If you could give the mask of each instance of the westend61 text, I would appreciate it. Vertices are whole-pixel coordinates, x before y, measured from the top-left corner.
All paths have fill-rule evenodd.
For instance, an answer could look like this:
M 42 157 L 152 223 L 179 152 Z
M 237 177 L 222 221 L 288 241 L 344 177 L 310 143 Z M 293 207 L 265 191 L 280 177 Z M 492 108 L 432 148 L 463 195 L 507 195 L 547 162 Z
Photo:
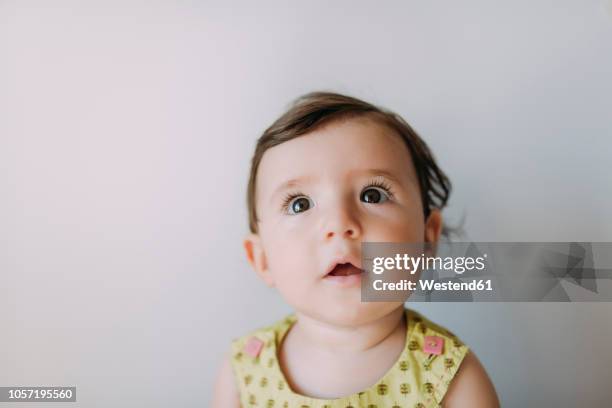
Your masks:
M 418 280 L 420 290 L 427 291 L 489 291 L 493 290 L 490 278 L 485 280 L 481 279 L 468 282 L 437 282 L 434 280 Z M 395 291 L 413 291 L 417 289 L 417 282 L 406 280 L 402 280 L 398 282 L 385 282 L 381 280 L 375 280 L 373 283 L 373 288 L 378 291 L 388 290 Z

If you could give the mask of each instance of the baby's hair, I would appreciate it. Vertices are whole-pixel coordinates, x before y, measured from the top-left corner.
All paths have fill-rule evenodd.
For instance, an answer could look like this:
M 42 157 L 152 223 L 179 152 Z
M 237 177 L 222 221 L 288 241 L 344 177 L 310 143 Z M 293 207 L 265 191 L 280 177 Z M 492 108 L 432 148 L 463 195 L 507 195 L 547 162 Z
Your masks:
M 271 126 L 267 128 L 257 141 L 255 151 L 252 158 L 247 193 L 247 202 L 249 218 L 249 228 L 252 233 L 258 233 L 258 221 L 255 203 L 256 179 L 258 168 L 264 153 L 270 148 L 311 132 L 324 124 L 343 119 L 365 117 L 384 125 L 398 133 L 410 151 L 419 182 L 425 220 L 429 217 L 433 208 L 442 209 L 447 203 L 451 190 L 451 183 L 447 176 L 438 166 L 428 146 L 406 121 L 402 119 L 399 115 L 356 98 L 336 93 L 326 92 L 312 92 L 297 98 L 286 112 L 279 117 Z M 445 235 L 449 232 L 445 228 Z

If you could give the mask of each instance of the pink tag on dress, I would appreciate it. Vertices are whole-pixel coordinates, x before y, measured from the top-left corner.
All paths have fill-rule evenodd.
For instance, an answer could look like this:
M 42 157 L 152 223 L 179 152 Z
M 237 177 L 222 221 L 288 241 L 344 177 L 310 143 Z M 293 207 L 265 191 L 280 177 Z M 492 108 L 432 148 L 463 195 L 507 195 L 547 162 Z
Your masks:
M 443 353 L 442 352 L 444 342 L 443 338 L 436 336 L 425 336 L 424 341 L 423 347 L 423 351 L 427 353 L 439 355 Z
M 263 348 L 264 342 L 259 339 L 256 337 L 251 337 L 247 342 L 245 345 L 243 350 L 248 354 L 252 356 L 253 357 L 257 357 Z

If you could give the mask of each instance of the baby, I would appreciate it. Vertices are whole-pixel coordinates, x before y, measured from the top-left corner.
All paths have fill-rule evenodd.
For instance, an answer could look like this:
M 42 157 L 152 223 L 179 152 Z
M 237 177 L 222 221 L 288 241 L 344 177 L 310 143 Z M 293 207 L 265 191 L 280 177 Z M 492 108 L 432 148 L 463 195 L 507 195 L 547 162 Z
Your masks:
M 451 183 L 436 163 L 428 147 L 409 125 L 398 116 L 359 99 L 333 93 L 316 92 L 300 97 L 258 140 L 252 163 L 248 191 L 250 231 L 244 242 L 248 262 L 267 285 L 276 288 L 295 312 L 274 324 L 234 340 L 217 377 L 213 401 L 213 407 L 343 407 L 451 407 L 498 407 L 499 403 L 493 385 L 474 353 L 452 333 L 405 306 L 403 302 L 361 302 L 361 242 L 436 243 L 444 231 L 441 212 L 449 197 Z

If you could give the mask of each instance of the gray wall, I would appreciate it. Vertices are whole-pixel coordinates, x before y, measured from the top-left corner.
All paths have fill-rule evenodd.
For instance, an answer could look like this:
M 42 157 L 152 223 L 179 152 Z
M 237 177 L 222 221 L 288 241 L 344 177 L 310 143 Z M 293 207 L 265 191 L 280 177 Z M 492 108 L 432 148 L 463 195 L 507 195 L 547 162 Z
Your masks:
M 232 338 L 283 316 L 290 309 L 249 270 L 240 242 L 247 228 L 244 196 L 249 161 L 256 137 L 296 95 L 315 89 L 329 89 L 352 94 L 397 110 L 425 137 L 454 182 L 455 190 L 446 217 L 455 222 L 465 213 L 468 239 L 487 241 L 612 241 L 612 122 L 612 2 L 599 0 L 482 2 L 459 2 L 336 2 L 246 2 L 230 7 L 219 2 L 0 1 L 0 385 L 77 385 L 79 402 L 69 407 L 206 406 L 217 364 Z M 603 406 L 611 393 L 611 304 L 514 304 L 420 304 L 415 308 L 455 331 L 473 347 L 491 374 L 505 406 Z

